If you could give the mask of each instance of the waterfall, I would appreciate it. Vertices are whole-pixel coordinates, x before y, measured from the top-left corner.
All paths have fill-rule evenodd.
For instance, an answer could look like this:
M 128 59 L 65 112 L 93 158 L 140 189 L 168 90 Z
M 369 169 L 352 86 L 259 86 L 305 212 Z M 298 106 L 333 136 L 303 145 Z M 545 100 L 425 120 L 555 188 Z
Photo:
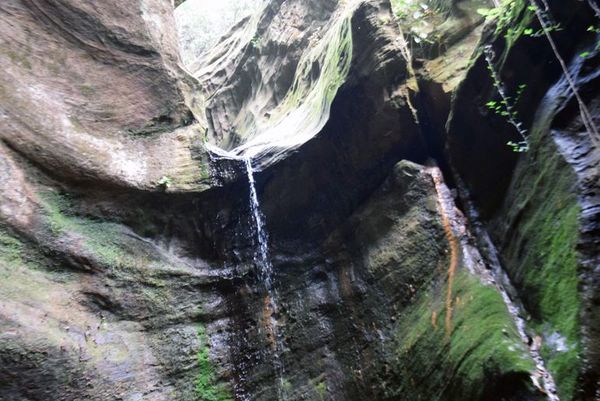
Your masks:
M 283 344 L 279 334 L 277 318 L 278 314 L 278 295 L 273 283 L 273 266 L 270 259 L 268 244 L 269 238 L 265 229 L 264 218 L 261 211 L 256 188 L 251 157 L 245 157 L 244 160 L 249 186 L 249 202 L 254 222 L 258 247 L 253 257 L 255 264 L 258 269 L 258 276 L 264 287 L 267 295 L 265 302 L 263 314 L 270 321 L 267 322 L 267 335 L 272 345 L 272 362 L 278 381 L 277 386 L 278 396 L 278 400 L 285 401 L 286 397 L 284 386 L 284 365 L 281 357 L 283 350 Z
M 251 211 L 253 216 L 258 244 L 258 249 L 254 257 L 254 261 L 257 265 L 259 269 L 259 276 L 270 296 L 273 291 L 273 283 L 272 279 L 273 273 L 273 267 L 269 257 L 268 242 L 268 235 L 265 229 L 263 216 L 261 212 L 257 193 L 255 185 L 254 173 L 252 165 L 252 161 L 250 157 L 246 157 L 244 160 L 249 186 L 249 194 Z
M 205 145 L 213 160 L 223 159 L 240 161 L 245 169 L 249 190 L 249 201 L 251 220 L 254 224 L 252 228 L 257 242 L 257 247 L 253 254 L 253 261 L 257 271 L 257 277 L 264 290 L 265 295 L 262 314 L 265 333 L 271 348 L 270 356 L 275 374 L 277 378 L 278 401 L 286 401 L 287 397 L 285 389 L 285 382 L 284 378 L 285 368 L 282 358 L 283 350 L 283 342 L 278 327 L 279 308 L 278 304 L 279 296 L 273 280 L 274 276 L 274 271 L 269 252 L 269 236 L 265 227 L 265 219 L 261 209 L 254 174 L 253 159 L 251 155 L 239 155 L 236 150 L 227 151 L 207 143 Z

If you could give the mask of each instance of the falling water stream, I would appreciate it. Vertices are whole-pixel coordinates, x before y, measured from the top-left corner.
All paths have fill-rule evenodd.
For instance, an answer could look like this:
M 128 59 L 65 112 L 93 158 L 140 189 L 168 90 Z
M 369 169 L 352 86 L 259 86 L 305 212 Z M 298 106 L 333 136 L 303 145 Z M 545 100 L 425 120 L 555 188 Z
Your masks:
M 271 345 L 272 351 L 271 355 L 273 367 L 277 376 L 277 382 L 278 400 L 282 401 L 286 400 L 284 381 L 284 365 L 282 360 L 283 344 L 278 328 L 277 315 L 278 317 L 278 295 L 273 283 L 273 267 L 270 258 L 268 244 L 269 240 L 268 235 L 265 229 L 264 218 L 261 211 L 255 183 L 252 161 L 250 157 L 243 158 L 249 185 L 249 196 L 251 211 L 254 220 L 258 247 L 254 255 L 254 261 L 258 269 L 258 276 L 266 292 L 263 315 L 267 321 L 264 322 Z
M 515 291 L 499 260 L 498 253 L 489 235 L 479 221 L 477 211 L 470 201 L 465 187 L 459 183 L 461 198 L 466 205 L 470 226 L 485 250 L 485 259 L 480 253 L 478 247 L 472 245 L 467 228 L 467 221 L 456 208 L 453 197 L 443 180 L 442 172 L 436 167 L 430 167 L 426 170 L 431 175 L 436 187 L 439 210 L 449 230 L 448 235 L 455 238 L 457 251 L 460 249 L 465 265 L 469 271 L 480 276 L 484 281 L 496 286 L 499 291 L 508 310 L 514 321 L 521 339 L 536 365 L 536 371 L 530 376 L 534 385 L 547 395 L 549 401 L 560 401 L 557 393 L 554 379 L 546 368 L 545 363 L 539 351 L 539 344 L 528 335 L 522 306 L 514 298 Z M 265 228 L 264 217 L 261 211 L 254 175 L 254 170 L 251 157 L 236 155 L 211 146 L 211 151 L 220 158 L 243 161 L 249 185 L 249 202 L 258 246 L 253 255 L 253 260 L 258 270 L 258 277 L 265 290 L 265 297 L 263 309 L 263 324 L 271 349 L 270 357 L 277 379 L 277 392 L 279 401 L 287 401 L 284 380 L 285 369 L 282 358 L 283 342 L 278 329 L 278 293 L 273 281 L 274 270 L 269 253 L 269 237 Z M 450 279 L 453 273 L 449 271 Z M 450 311 L 453 305 L 448 305 Z
M 273 280 L 274 276 L 274 271 L 269 252 L 269 237 L 265 227 L 264 216 L 261 210 L 254 175 L 253 159 L 251 155 L 239 154 L 236 149 L 232 151 L 226 151 L 210 144 L 205 144 L 214 159 L 221 159 L 242 161 L 246 172 L 249 189 L 249 202 L 257 244 L 253 257 L 253 261 L 257 269 L 258 278 L 264 289 L 265 295 L 262 314 L 262 328 L 265 332 L 271 351 L 269 355 L 277 380 L 276 386 L 279 401 L 286 401 L 287 397 L 284 382 L 285 367 L 282 359 L 283 351 L 283 340 L 278 328 L 279 306 L 279 296 Z
M 257 238 L 259 248 L 256 256 L 255 257 L 255 261 L 260 268 L 259 273 L 262 281 L 266 289 L 269 293 L 273 291 L 273 281 L 272 283 L 273 269 L 272 264 L 270 260 L 268 246 L 268 235 L 265 230 L 262 212 L 261 211 L 255 184 L 254 173 L 252 165 L 252 161 L 249 157 L 244 159 L 244 163 L 249 184 L 249 193 L 251 210 L 255 224 Z

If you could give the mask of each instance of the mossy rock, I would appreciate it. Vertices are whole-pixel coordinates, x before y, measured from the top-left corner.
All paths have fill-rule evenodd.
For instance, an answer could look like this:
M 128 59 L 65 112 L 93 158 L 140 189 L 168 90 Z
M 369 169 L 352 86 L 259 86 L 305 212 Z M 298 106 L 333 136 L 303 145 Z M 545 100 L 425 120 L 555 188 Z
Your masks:
M 492 394 L 497 400 L 521 392 L 531 392 L 530 374 L 536 368 L 519 336 L 513 321 L 499 293 L 494 287 L 482 284 L 479 279 L 464 271 L 459 271 L 455 277 L 452 297 L 453 303 L 450 310 L 445 302 L 445 288 L 434 285 L 420 297 L 418 301 L 402 313 L 395 331 L 396 380 L 387 384 L 386 399 L 440 401 L 457 400 L 490 400 L 492 390 L 496 389 L 495 384 L 507 378 L 511 378 L 509 387 L 502 389 L 501 394 Z M 448 310 L 452 313 L 450 323 L 445 322 Z

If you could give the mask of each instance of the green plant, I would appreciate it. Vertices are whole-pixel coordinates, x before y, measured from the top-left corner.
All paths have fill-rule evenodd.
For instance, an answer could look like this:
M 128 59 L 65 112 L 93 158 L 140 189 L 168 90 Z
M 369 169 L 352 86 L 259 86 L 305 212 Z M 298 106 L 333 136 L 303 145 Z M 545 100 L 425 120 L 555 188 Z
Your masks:
M 553 23 L 552 25 L 548 25 L 547 27 L 539 29 L 540 30 L 535 30 L 532 28 L 527 28 L 523 30 L 523 34 L 526 36 L 533 37 L 541 37 L 545 35 L 546 33 L 561 31 L 562 29 L 561 25 L 558 23 Z
M 200 347 L 197 356 L 199 372 L 195 382 L 197 395 L 201 401 L 232 401 L 232 398 L 226 388 L 221 384 L 217 383 L 215 371 L 209 356 L 209 351 L 208 336 L 207 336 L 204 328 L 200 326 L 197 331 L 198 339 L 200 343 Z
M 585 51 L 581 53 L 580 52 L 579 57 L 584 58 L 586 58 L 592 53 L 588 51 Z
M 317 393 L 318 393 L 321 400 L 324 401 L 327 394 L 327 386 L 325 382 L 323 380 L 315 385 L 315 389 Z
M 486 21 L 496 21 L 497 24 L 500 30 L 501 29 L 512 22 L 514 18 L 514 16 L 518 9 L 519 4 L 514 0 L 502 0 L 499 6 L 491 8 L 483 8 L 477 9 L 477 13 L 485 17 Z
M 429 35 L 431 28 L 430 24 L 426 19 L 435 13 L 430 6 L 424 1 L 408 0 L 392 0 L 392 8 L 395 15 L 399 22 L 409 28 L 411 34 L 410 36 L 413 41 L 418 44 L 422 42 L 430 42 Z
M 504 8 L 500 7 L 488 8 L 481 8 L 476 10 L 478 14 L 482 15 L 486 20 L 496 20 L 501 18 L 505 18 L 505 13 L 506 15 Z
M 509 112 L 506 110 L 506 106 L 507 102 L 503 100 L 499 102 L 495 101 L 489 101 L 486 105 L 489 109 L 493 111 L 497 114 L 503 116 L 508 116 Z M 514 98 L 507 96 L 507 100 L 514 104 L 518 103 L 523 92 L 527 86 L 526 84 L 522 84 L 517 87 L 517 92 Z
M 521 35 L 530 36 L 536 36 L 542 33 L 541 31 L 535 31 L 529 26 L 534 16 L 534 7 L 527 5 L 527 0 L 502 0 L 498 6 L 493 8 L 483 8 L 477 10 L 480 15 L 483 15 L 488 22 L 493 21 L 496 26 L 495 34 L 502 34 L 507 42 L 507 47 L 511 47 Z
M 260 45 L 262 41 L 262 38 L 259 36 L 257 35 L 253 37 L 250 42 L 251 47 L 256 48 L 258 48 Z
M 167 176 L 162 176 L 157 183 L 160 188 L 164 189 L 168 189 L 172 184 L 172 180 Z
M 429 6 L 424 2 L 420 2 L 413 0 L 396 0 L 391 2 L 396 16 L 401 19 L 417 19 L 422 17 L 424 13 L 429 12 Z
M 527 152 L 529 149 L 529 144 L 526 136 L 527 132 L 523 127 L 522 123 L 519 119 L 515 106 L 518 102 L 527 86 L 525 83 L 518 86 L 516 95 L 513 97 L 507 95 L 504 85 L 495 69 L 493 62 L 495 55 L 491 46 L 486 46 L 484 49 L 485 58 L 487 63 L 487 68 L 493 81 L 493 84 L 501 98 L 500 102 L 491 100 L 486 103 L 486 107 L 502 117 L 506 118 L 509 123 L 514 126 L 519 135 L 521 136 L 522 140 L 518 142 L 510 141 L 506 143 L 515 152 Z
M 596 34 L 600 34 L 600 27 L 597 27 L 593 25 L 590 25 L 587 29 L 588 32 L 592 32 Z M 589 51 L 585 51 L 581 53 L 580 52 L 580 57 L 585 58 L 589 57 L 592 53 Z M 594 50 L 600 50 L 600 41 L 598 41 L 595 46 Z
M 380 17 L 379 19 L 379 23 L 382 25 L 389 25 L 391 23 L 391 19 L 388 17 Z
M 287 393 L 288 392 L 292 389 L 292 384 L 288 379 L 282 378 L 281 381 L 281 387 L 283 391 Z
M 545 16 L 549 23 L 542 25 L 542 28 L 538 30 L 534 30 L 533 28 L 528 28 L 524 29 L 523 34 L 526 36 L 535 37 L 539 37 L 543 36 L 547 33 L 561 31 L 562 29 L 560 23 L 554 22 L 549 16 Z M 544 11 L 540 9 L 537 5 L 530 4 L 526 9 L 531 12 L 538 13 L 543 13 Z
M 600 27 L 597 27 L 593 25 L 592 25 L 587 28 L 588 33 L 589 32 L 600 33 Z

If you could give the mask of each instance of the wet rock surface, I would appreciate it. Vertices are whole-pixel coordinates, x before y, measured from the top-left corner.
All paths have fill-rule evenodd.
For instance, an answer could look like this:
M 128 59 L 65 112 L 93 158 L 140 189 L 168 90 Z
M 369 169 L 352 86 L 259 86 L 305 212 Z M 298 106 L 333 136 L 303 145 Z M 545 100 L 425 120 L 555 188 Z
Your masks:
M 527 348 L 538 347 L 557 383 L 561 400 L 594 400 L 598 390 L 598 263 L 598 145 L 580 116 L 578 104 L 544 35 L 527 36 L 524 29 L 540 30 L 527 3 L 518 1 L 508 25 L 495 26 L 473 11 L 486 3 L 468 0 L 444 3 L 429 14 L 433 44 L 414 47 L 415 34 L 396 22 L 390 2 L 269 1 L 259 13 L 241 21 L 217 46 L 185 67 L 179 60 L 171 2 L 144 0 L 132 4 L 70 0 L 9 0 L 0 4 L 0 65 L 4 71 L 0 82 L 0 400 L 375 400 L 512 401 L 548 399 L 534 384 L 535 364 Z M 551 16 L 564 28 L 551 34 L 596 124 L 598 71 L 593 14 L 585 1 L 566 8 L 561 1 L 549 1 Z M 234 151 L 274 127 L 295 127 L 303 138 L 288 147 L 273 144 L 254 154 L 255 182 L 269 240 L 274 292 L 266 292 L 256 257 L 258 244 L 244 161 L 224 159 L 210 150 L 212 145 Z M 532 344 L 525 344 L 486 267 L 486 244 L 471 235 L 459 208 L 473 200 L 482 220 L 468 222 L 488 229 L 516 292 L 509 294 L 522 305 Z M 509 124 L 484 105 L 498 96 L 482 50 L 489 44 L 497 57 L 495 66 L 510 94 L 524 82 L 528 85 L 516 108 L 528 131 L 529 153 L 513 153 L 505 142 L 518 139 Z M 443 180 L 459 189 L 455 200 Z

